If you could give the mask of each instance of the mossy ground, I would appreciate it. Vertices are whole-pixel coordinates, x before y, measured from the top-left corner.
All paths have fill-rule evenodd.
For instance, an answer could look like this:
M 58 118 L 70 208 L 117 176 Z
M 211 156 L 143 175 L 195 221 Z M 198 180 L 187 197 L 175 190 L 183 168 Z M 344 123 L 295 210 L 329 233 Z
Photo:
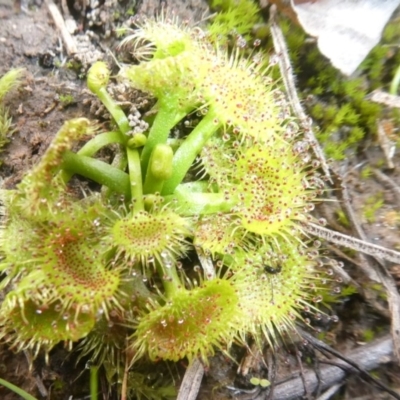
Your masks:
M 326 140 L 328 150 L 331 136 L 325 133 L 344 124 L 350 128 L 338 138 L 339 144 L 343 143 L 343 134 L 348 139 L 344 147 L 335 143 L 330 156 L 348 162 L 346 180 L 356 213 L 367 231 L 370 239 L 388 247 L 400 249 L 398 210 L 400 206 L 392 190 L 364 171 L 367 166 L 384 170 L 382 166 L 383 156 L 374 139 L 375 118 L 382 112 L 382 108 L 365 100 L 364 95 L 369 91 L 364 87 L 367 81 L 369 90 L 382 86 L 387 88 L 392 73 L 400 61 L 399 52 L 390 52 L 386 49 L 377 51 L 370 61 L 366 61 L 363 68 L 367 72 L 370 62 L 374 67 L 354 82 L 340 83 L 339 75 L 332 69 L 326 68 L 325 74 L 320 73 L 324 66 L 313 49 L 305 60 L 299 49 L 296 64 L 298 74 L 298 84 L 304 96 L 308 93 L 314 96 L 309 109 L 316 122 L 329 121 L 328 128 L 322 123 L 320 137 Z M 89 107 L 84 105 L 85 94 L 81 91 L 85 84 L 67 69 L 45 68 L 39 65 L 39 58 L 58 47 L 58 35 L 50 21 L 45 7 L 33 8 L 29 14 L 18 12 L 10 5 L 0 5 L 0 37 L 5 38 L 5 44 L 0 47 L 1 64 L 0 76 L 12 66 L 26 67 L 28 71 L 26 81 L 20 90 L 8 102 L 16 127 L 16 133 L 12 141 L 5 150 L 1 175 L 6 187 L 11 188 L 20 181 L 23 172 L 36 163 L 47 147 L 52 136 L 66 119 L 89 114 Z M 0 349 L 0 366 L 1 376 L 18 385 L 39 398 L 40 394 L 35 382 L 35 376 L 40 376 L 46 388 L 51 389 L 49 399 L 65 399 L 70 396 L 81 397 L 88 392 L 88 372 L 82 363 L 75 366 L 73 359 L 67 358 L 64 349 L 60 346 L 51 353 L 48 367 L 40 358 L 32 373 L 27 370 L 28 362 L 23 354 L 16 355 L 3 345 Z M 346 267 L 360 284 L 364 284 L 372 297 L 368 306 L 360 295 L 355 294 L 346 296 L 334 307 L 340 318 L 339 324 L 321 337 L 330 344 L 340 349 L 368 340 L 388 330 L 389 320 L 382 310 L 386 306 L 379 294 L 350 262 Z M 226 385 L 251 389 L 250 376 L 266 376 L 267 372 L 260 361 L 255 362 L 246 378 L 236 374 L 237 364 L 218 353 L 211 361 L 199 398 L 210 399 L 212 394 L 217 399 L 227 398 L 233 393 L 226 389 Z M 159 382 L 161 376 L 166 377 L 167 386 L 171 384 L 173 376 L 177 388 L 184 371 L 184 366 L 180 365 L 159 363 L 151 372 L 148 366 L 143 366 L 143 375 L 130 377 L 144 387 Z M 398 370 L 394 365 L 391 369 L 378 370 L 377 374 L 387 383 L 399 387 Z M 335 211 L 339 209 L 339 202 L 326 202 L 324 206 L 325 215 L 333 228 L 337 223 Z M 33 32 L 30 48 L 13 34 L 12 23 L 21 31 Z M 364 395 L 364 385 L 354 381 L 344 389 L 344 395 Z M 0 398 L 7 400 L 15 400 L 19 398 L 0 387 Z M 310 64 L 314 65 L 318 82 L 312 82 L 306 72 Z M 233 350 L 232 357 L 240 362 L 246 353 L 241 347 Z M 74 103 L 66 105 L 64 101 L 58 101 L 56 95 L 73 95 Z M 283 365 L 285 361 L 293 362 L 294 358 L 288 351 L 278 355 Z M 400 172 L 390 171 L 390 178 L 400 187 Z M 328 328 L 322 321 L 313 321 L 323 331 Z M 289 45 L 294 48 L 302 43 L 290 43 L 297 35 L 289 36 Z M 77 187 L 88 187 L 86 182 L 78 182 Z M 108 399 L 118 399 L 115 390 Z M 394 162 L 398 164 L 400 157 L 396 154 Z M 171 391 L 166 391 L 163 398 L 167 398 Z M 304 351 L 304 364 L 308 354 Z M 363 169 L 356 166 L 363 162 Z M 359 91 L 360 84 L 364 89 Z

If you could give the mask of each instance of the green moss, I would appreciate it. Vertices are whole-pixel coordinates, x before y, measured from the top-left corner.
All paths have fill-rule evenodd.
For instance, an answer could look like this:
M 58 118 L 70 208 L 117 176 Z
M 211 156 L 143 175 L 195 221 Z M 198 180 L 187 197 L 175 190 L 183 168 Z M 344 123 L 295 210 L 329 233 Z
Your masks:
M 351 285 L 341 287 L 340 293 L 334 293 L 327 291 L 323 294 L 323 304 L 330 308 L 330 305 L 340 302 L 352 295 L 357 293 L 358 292 L 357 288 Z
M 382 207 L 384 203 L 383 194 L 381 193 L 376 193 L 378 194 L 374 194 L 367 198 L 363 208 L 363 215 L 367 222 L 371 223 L 375 222 L 376 214 L 377 211 L 382 208 Z
M 364 331 L 363 329 L 362 335 L 363 341 L 368 343 L 372 341 L 375 337 L 375 332 L 371 329 L 365 329 Z
M 1 103 L 0 105 L 0 149 L 2 149 L 9 141 L 9 136 L 13 133 L 12 126 L 12 119 L 9 115 L 8 107 L 4 107 Z
M 129 392 L 130 396 L 134 396 L 135 399 L 140 400 L 171 400 L 176 399 L 177 394 L 173 382 L 163 379 L 162 375 L 155 378 L 152 377 L 152 374 L 144 374 L 136 372 L 129 372 L 128 378 Z
M 59 100 L 62 106 L 62 107 L 66 107 L 74 103 L 75 103 L 75 99 L 74 99 L 73 95 L 69 94 L 60 94 L 59 96 Z
M 373 283 L 367 284 L 367 287 L 368 289 L 376 292 L 378 297 L 379 298 L 385 301 L 387 301 L 387 293 L 385 289 L 382 285 L 382 284 L 375 282 L 371 282 Z
M 337 221 L 342 225 L 346 227 L 349 227 L 350 225 L 350 223 L 348 219 L 346 214 L 341 210 L 338 210 L 336 213 L 337 217 Z
M 0 80 L 0 150 L 9 142 L 9 138 L 13 132 L 12 125 L 12 120 L 9 114 L 9 110 L 4 104 L 4 99 L 7 93 L 18 86 L 24 69 L 12 69 L 3 76 Z
M 12 69 L 3 76 L 0 80 L 0 102 L 4 100 L 5 95 L 9 92 L 14 88 L 17 87 L 20 81 L 22 73 L 23 73 L 23 69 Z
M 236 37 L 238 34 L 247 40 L 252 36 L 250 34 L 254 26 L 261 21 L 261 17 L 259 13 L 259 8 L 253 0 L 212 0 L 210 6 L 214 9 L 218 11 L 212 22 L 208 28 L 208 34 L 212 40 L 221 44 L 228 44 L 230 36 Z
M 364 167 L 361 171 L 360 176 L 364 179 L 365 179 L 369 178 L 372 174 L 372 170 L 370 166 L 368 166 Z
M 295 26 L 287 20 L 283 19 L 280 23 L 288 45 L 295 72 L 298 78 L 297 85 L 304 98 L 312 94 L 312 101 L 307 105 L 309 113 L 319 127 L 318 138 L 323 145 L 327 156 L 336 160 L 343 160 L 349 152 L 356 151 L 366 136 L 376 134 L 376 121 L 382 116 L 383 106 L 366 99 L 367 94 L 380 87 L 387 90 L 397 68 L 400 64 L 400 52 L 397 45 L 400 35 L 400 25 L 397 20 L 391 21 L 385 30 L 381 41 L 371 52 L 359 68 L 360 72 L 356 78 L 347 78 L 334 68 L 326 58 L 321 55 L 315 43 L 306 42 L 304 33 L 301 28 Z M 394 122 L 399 122 L 399 112 L 395 110 L 385 110 L 385 118 L 393 118 Z

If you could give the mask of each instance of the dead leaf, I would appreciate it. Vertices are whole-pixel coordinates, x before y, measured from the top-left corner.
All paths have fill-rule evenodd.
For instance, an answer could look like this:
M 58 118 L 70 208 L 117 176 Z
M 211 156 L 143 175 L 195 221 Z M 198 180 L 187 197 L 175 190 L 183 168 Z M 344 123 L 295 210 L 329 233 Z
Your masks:
M 334 67 L 346 75 L 351 75 L 371 50 L 380 40 L 384 27 L 399 4 L 400 0 L 290 0 L 291 8 L 295 13 L 300 24 L 307 33 L 317 38 L 318 46 L 322 54 L 329 58 Z M 274 0 L 273 2 L 288 12 L 288 7 L 289 0 Z

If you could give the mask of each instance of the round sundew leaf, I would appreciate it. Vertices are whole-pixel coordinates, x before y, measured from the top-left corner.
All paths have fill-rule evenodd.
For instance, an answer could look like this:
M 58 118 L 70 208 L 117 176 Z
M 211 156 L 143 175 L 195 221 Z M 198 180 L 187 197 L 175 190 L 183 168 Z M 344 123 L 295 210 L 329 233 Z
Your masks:
M 240 248 L 244 250 L 248 247 L 248 241 L 243 231 L 236 228 L 232 223 L 232 216 L 228 215 L 220 215 L 218 219 L 213 216 L 205 216 L 195 224 L 195 230 L 193 242 L 195 246 L 198 246 L 213 255 L 214 259 L 217 255 L 232 254 L 236 249 Z
M 175 361 L 186 357 L 190 360 L 200 355 L 206 363 L 208 356 L 212 355 L 215 346 L 220 348 L 231 342 L 236 332 L 236 321 L 240 318 L 241 312 L 238 306 L 238 298 L 234 286 L 228 280 L 217 279 L 206 281 L 202 286 L 189 291 L 182 290 L 168 300 L 167 304 L 154 310 L 140 319 L 137 329 L 133 337 L 133 347 L 140 354 L 147 353 L 152 360 L 158 358 Z
M 232 148 L 231 143 L 228 144 L 219 137 L 211 137 L 202 149 L 201 154 L 201 162 L 202 174 L 210 176 L 211 179 L 217 183 L 219 187 L 223 187 L 232 181 L 232 174 L 234 171 L 232 167 L 232 163 L 235 159 L 235 153 Z
M 246 59 L 241 57 L 236 54 L 230 57 L 221 52 L 210 50 L 203 55 L 202 62 L 209 64 L 209 72 L 199 79 L 200 90 L 202 97 L 218 117 L 223 125 L 231 127 L 240 132 L 241 136 L 246 135 L 253 138 L 267 140 L 271 140 L 282 132 L 282 119 L 279 115 L 279 109 L 275 102 L 272 90 L 265 85 L 263 73 L 258 66 Z
M 241 332 L 251 333 L 256 339 L 261 334 L 273 345 L 276 341 L 276 336 L 295 330 L 295 320 L 301 317 L 301 311 L 306 307 L 312 311 L 312 297 L 316 295 L 309 289 L 323 279 L 316 271 L 316 261 L 304 251 L 298 250 L 299 244 L 296 240 L 292 242 L 277 239 L 273 246 L 266 245 L 248 252 L 240 259 L 236 259 L 236 265 L 232 265 L 231 269 L 234 273 L 232 280 L 237 290 L 240 306 L 245 317 L 242 319 L 243 325 Z
M 36 249 L 29 245 L 33 235 L 33 231 L 35 226 L 24 219 L 17 216 L 12 217 L 0 229 L 0 247 L 2 255 L 2 259 L 0 262 L 0 271 L 6 273 L 7 275 L 1 282 L 0 287 L 4 287 L 12 279 L 26 267 L 26 261 L 31 260 Z
M 42 348 L 48 351 L 59 342 L 64 341 L 70 341 L 74 342 L 86 336 L 92 329 L 95 323 L 95 315 L 91 313 L 75 313 L 76 308 L 72 307 L 66 310 L 60 300 L 37 299 L 37 303 L 34 299 L 27 298 L 27 294 L 19 290 L 9 293 L 3 303 L 0 310 L 0 336 L 5 338 L 9 342 L 20 350 L 28 348 L 37 351 Z
M 129 79 L 131 84 L 136 88 L 149 93 L 158 98 L 173 97 L 180 100 L 180 105 L 185 109 L 195 107 L 197 101 L 195 77 L 201 75 L 201 69 L 196 61 L 199 49 L 197 43 L 191 36 L 191 32 L 176 24 L 162 21 L 147 21 L 132 34 L 122 42 L 134 41 L 135 53 L 137 57 L 147 61 L 130 67 L 123 72 Z
M 66 194 L 59 196 L 56 203 L 49 205 L 46 215 L 31 218 L 12 209 L 8 216 L 4 230 L 0 236 L 0 242 L 4 257 L 0 265 L 0 269 L 6 271 L 8 275 L 5 284 L 14 279 L 18 288 L 37 290 L 42 284 L 50 287 L 57 297 L 63 299 L 63 307 L 76 303 L 81 307 L 95 312 L 100 308 L 107 307 L 113 303 L 118 306 L 120 275 L 120 268 L 109 269 L 101 241 L 105 233 L 104 222 L 107 218 L 108 210 L 98 196 L 92 195 L 78 201 Z
M 118 253 L 131 260 L 140 260 L 144 266 L 148 264 L 149 260 L 156 259 L 161 262 L 163 258 L 173 258 L 183 254 L 186 250 L 186 238 L 190 236 L 189 221 L 170 211 L 164 210 L 157 214 L 153 214 L 146 212 L 140 212 L 126 218 L 118 220 L 111 229 L 112 239 L 110 245 L 116 246 Z
M 190 29 L 185 29 L 185 27 L 171 21 L 164 21 L 162 18 L 156 21 L 148 19 L 136 29 L 133 34 L 128 36 L 122 41 L 121 46 L 126 43 L 133 42 L 135 47 L 135 54 L 138 58 L 145 59 L 163 59 L 176 56 L 192 49 L 195 43 L 191 35 Z
M 193 74 L 191 71 L 193 58 L 190 53 L 184 53 L 174 57 L 170 57 L 163 59 L 156 59 L 146 63 L 142 63 L 138 65 L 131 66 L 125 73 L 129 80 L 132 86 L 145 92 L 149 93 L 158 98 L 162 98 L 167 95 L 176 97 L 181 100 L 183 106 L 188 107 L 191 102 L 195 107 L 196 98 L 194 95 L 195 86 L 193 80 Z
M 236 164 L 237 177 L 240 187 L 237 191 L 240 203 L 237 209 L 237 214 L 241 220 L 242 226 L 250 232 L 262 235 L 267 235 L 283 233 L 288 233 L 296 221 L 301 220 L 306 212 L 306 204 L 312 204 L 316 192 L 305 186 L 304 181 L 307 175 L 302 166 L 298 157 L 294 154 L 290 145 L 283 143 L 276 143 L 272 146 L 265 146 L 261 144 L 257 144 L 247 149 L 239 158 Z
M 56 229 L 48 234 L 45 243 L 40 267 L 46 277 L 46 283 L 53 285 L 59 294 L 70 301 L 81 304 L 90 305 L 91 308 L 95 309 L 109 302 L 114 298 L 120 283 L 119 270 L 106 270 L 105 263 L 99 243 L 95 243 L 84 235 L 80 235 L 79 232 L 73 232 L 69 227 L 63 227 L 60 229 Z

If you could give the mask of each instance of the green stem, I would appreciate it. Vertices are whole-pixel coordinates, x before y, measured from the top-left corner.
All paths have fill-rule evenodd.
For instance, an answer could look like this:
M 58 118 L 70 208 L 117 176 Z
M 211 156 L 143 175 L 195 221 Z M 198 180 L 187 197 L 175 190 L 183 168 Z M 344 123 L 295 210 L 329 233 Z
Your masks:
M 179 290 L 183 288 L 183 285 L 177 273 L 175 264 L 171 264 L 169 268 L 165 266 L 158 262 L 156 266 L 158 275 L 162 278 L 162 282 L 166 297 L 170 298 Z
M 125 141 L 120 132 L 112 131 L 110 132 L 105 132 L 95 136 L 84 145 L 77 153 L 78 154 L 84 156 L 92 157 L 96 153 L 102 148 L 110 144 L 118 143 L 124 145 Z
M 172 173 L 172 167 L 173 153 L 172 149 L 169 145 L 165 144 L 157 144 L 152 153 L 149 162 L 147 171 L 143 190 L 145 194 L 150 194 L 161 193 L 163 186 L 165 181 L 171 177 Z
M 0 384 L 9 389 L 21 397 L 25 400 L 36 400 L 38 399 L 34 397 L 29 394 L 22 389 L 9 382 L 5 380 L 0 378 Z
M 138 150 L 136 149 L 127 148 L 128 165 L 129 169 L 130 187 L 132 199 L 134 201 L 133 208 L 133 212 L 144 210 L 143 192 L 142 177 L 140 159 Z
M 214 112 L 211 109 L 185 140 L 176 152 L 173 159 L 173 175 L 164 185 L 162 194 L 167 195 L 172 194 L 177 186 L 181 183 L 193 162 L 211 136 L 216 132 L 221 125 L 218 121 Z
M 397 69 L 391 83 L 389 93 L 393 95 L 397 95 L 398 88 L 400 81 L 400 67 L 399 65 Z
M 97 96 L 110 113 L 117 124 L 120 130 L 123 134 L 127 134 L 131 129 L 129 122 L 124 112 L 107 91 L 106 86 L 104 86 L 94 92 Z
M 237 200 L 226 200 L 224 194 L 220 193 L 194 193 L 181 190 L 179 185 L 173 195 L 165 196 L 165 202 L 172 202 L 173 206 L 179 210 L 179 214 L 183 216 L 189 216 L 200 215 L 215 214 L 219 212 L 230 212 L 237 203 Z
M 118 169 L 122 171 L 125 171 L 127 167 L 128 163 L 127 157 L 125 149 L 123 149 L 123 151 L 120 150 L 115 154 L 113 159 L 110 165 L 113 167 Z M 104 198 L 108 198 L 112 195 L 112 191 L 109 187 L 105 186 L 103 186 L 101 191 Z
M 124 140 L 120 132 L 110 131 L 112 132 L 105 132 L 98 135 L 93 138 L 84 145 L 76 154 L 83 156 L 91 157 L 98 151 L 102 148 L 110 144 L 118 143 L 123 144 Z M 62 180 L 66 183 L 71 179 L 73 174 L 66 171 L 61 171 Z
M 102 185 L 108 186 L 113 191 L 124 195 L 129 199 L 131 195 L 129 176 L 122 171 L 102 161 L 89 157 L 78 155 L 70 151 L 64 152 L 61 168 L 67 171 L 67 172 L 80 175 L 90 179 Z
M 90 369 L 90 400 L 97 400 L 98 398 L 98 371 L 99 367 L 97 366 L 91 366 Z
M 155 118 L 151 127 L 147 141 L 142 151 L 141 160 L 142 170 L 146 172 L 150 157 L 153 150 L 157 144 L 162 144 L 166 143 L 171 129 L 188 113 L 179 108 L 179 96 L 166 96 L 161 100 L 160 98 L 157 104 L 158 110 Z
M 180 184 L 176 189 L 175 193 L 182 193 L 180 192 L 187 193 L 218 193 L 219 190 L 217 185 L 215 184 L 210 186 L 210 182 L 206 180 L 200 180 L 198 181 L 188 182 Z

